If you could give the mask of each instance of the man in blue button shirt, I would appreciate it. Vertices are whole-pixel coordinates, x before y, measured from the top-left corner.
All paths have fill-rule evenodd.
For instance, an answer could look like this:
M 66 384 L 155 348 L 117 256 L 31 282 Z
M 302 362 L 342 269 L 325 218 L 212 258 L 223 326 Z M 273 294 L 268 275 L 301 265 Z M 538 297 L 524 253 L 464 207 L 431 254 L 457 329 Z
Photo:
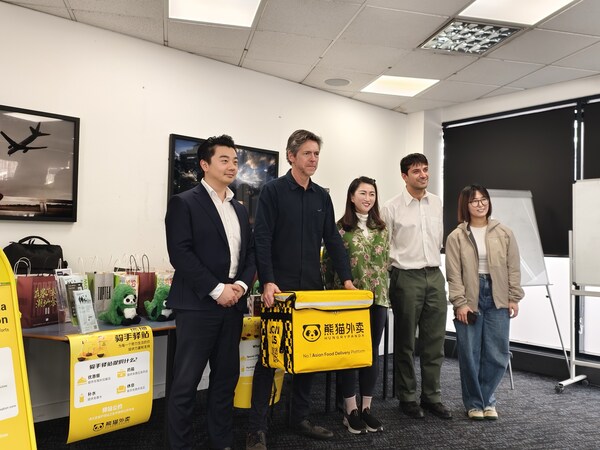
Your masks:
M 258 274 L 263 291 L 262 300 L 267 307 L 273 306 L 274 294 L 283 291 L 310 290 L 323 290 L 320 261 L 321 242 L 324 242 L 336 270 L 346 289 L 354 289 L 348 257 L 335 223 L 332 201 L 327 191 L 312 181 L 311 177 L 317 170 L 322 139 L 311 131 L 297 130 L 289 137 L 285 155 L 292 168 L 285 175 L 266 184 L 260 194 L 255 222 L 255 246 Z M 274 369 L 263 367 L 259 358 L 255 368 L 247 445 L 248 450 L 266 450 L 267 418 L 274 373 Z M 324 428 L 314 425 L 308 420 L 310 405 L 310 392 L 313 374 L 295 374 L 293 385 L 290 425 L 296 432 L 317 439 L 331 439 L 334 433 Z

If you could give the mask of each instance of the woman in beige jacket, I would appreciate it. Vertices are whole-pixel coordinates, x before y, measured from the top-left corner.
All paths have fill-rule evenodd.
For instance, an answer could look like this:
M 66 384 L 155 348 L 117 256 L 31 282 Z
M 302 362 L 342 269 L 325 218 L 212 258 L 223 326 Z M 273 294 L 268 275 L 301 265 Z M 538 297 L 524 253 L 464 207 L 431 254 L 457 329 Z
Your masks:
M 495 391 L 505 372 L 509 359 L 509 339 L 510 319 L 518 315 L 520 301 L 524 295 L 520 282 L 520 261 L 517 243 L 511 229 L 491 218 L 492 206 L 488 192 L 483 186 L 471 185 L 464 188 L 459 195 L 458 218 L 460 224 L 448 237 L 446 244 L 446 272 L 449 289 L 449 298 L 454 307 L 457 344 L 463 402 L 469 417 L 474 420 L 497 419 Z

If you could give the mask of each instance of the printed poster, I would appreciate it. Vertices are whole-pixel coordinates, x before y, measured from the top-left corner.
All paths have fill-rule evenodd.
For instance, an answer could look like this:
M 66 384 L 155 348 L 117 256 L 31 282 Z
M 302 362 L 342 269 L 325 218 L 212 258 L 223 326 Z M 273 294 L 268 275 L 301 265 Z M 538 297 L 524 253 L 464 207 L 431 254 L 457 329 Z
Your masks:
M 33 418 L 25 360 L 16 287 L 12 270 L 4 252 L 0 249 L 0 449 L 37 449 L 34 431 Z
M 152 390 L 153 384 L 152 364 L 153 360 L 153 336 L 151 328 L 146 326 L 103 331 L 89 334 L 68 335 L 71 350 L 70 411 L 70 424 L 67 444 L 76 441 L 122 429 L 148 421 L 151 413 L 153 394 Z

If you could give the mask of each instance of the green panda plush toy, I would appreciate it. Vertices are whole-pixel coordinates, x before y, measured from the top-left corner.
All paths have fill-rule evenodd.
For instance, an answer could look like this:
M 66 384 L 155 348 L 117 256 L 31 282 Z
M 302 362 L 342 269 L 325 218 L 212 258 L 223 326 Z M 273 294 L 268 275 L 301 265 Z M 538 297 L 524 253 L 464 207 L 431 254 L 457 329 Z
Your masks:
M 167 298 L 171 287 L 167 285 L 159 285 L 156 290 L 152 301 L 145 301 L 144 304 L 149 320 L 161 322 L 175 319 L 175 314 L 173 310 L 166 307 Z
M 130 325 L 139 324 L 141 320 L 136 311 L 137 301 L 137 297 L 133 288 L 126 284 L 119 284 L 114 290 L 109 308 L 100 314 L 99 318 L 104 321 L 114 325 L 122 325 L 126 326 Z

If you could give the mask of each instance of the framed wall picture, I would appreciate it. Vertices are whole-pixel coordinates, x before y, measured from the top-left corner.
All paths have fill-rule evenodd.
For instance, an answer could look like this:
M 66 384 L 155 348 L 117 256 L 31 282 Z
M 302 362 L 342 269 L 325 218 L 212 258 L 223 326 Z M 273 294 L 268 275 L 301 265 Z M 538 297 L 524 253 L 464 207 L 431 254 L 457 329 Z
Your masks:
M 238 152 L 238 160 L 239 168 L 237 177 L 230 187 L 235 194 L 235 198 L 247 207 L 250 217 L 250 221 L 253 225 L 256 211 L 258 197 L 262 185 L 278 177 L 279 154 L 275 151 L 260 149 L 236 144 Z M 170 134 L 169 170 L 169 197 L 197 186 L 202 178 L 202 171 L 199 166 L 197 155 L 197 148 L 205 139 L 174 134 Z
M 79 118 L 0 105 L 0 219 L 43 221 L 54 221 L 75 222 L 77 218 L 77 199 Z

